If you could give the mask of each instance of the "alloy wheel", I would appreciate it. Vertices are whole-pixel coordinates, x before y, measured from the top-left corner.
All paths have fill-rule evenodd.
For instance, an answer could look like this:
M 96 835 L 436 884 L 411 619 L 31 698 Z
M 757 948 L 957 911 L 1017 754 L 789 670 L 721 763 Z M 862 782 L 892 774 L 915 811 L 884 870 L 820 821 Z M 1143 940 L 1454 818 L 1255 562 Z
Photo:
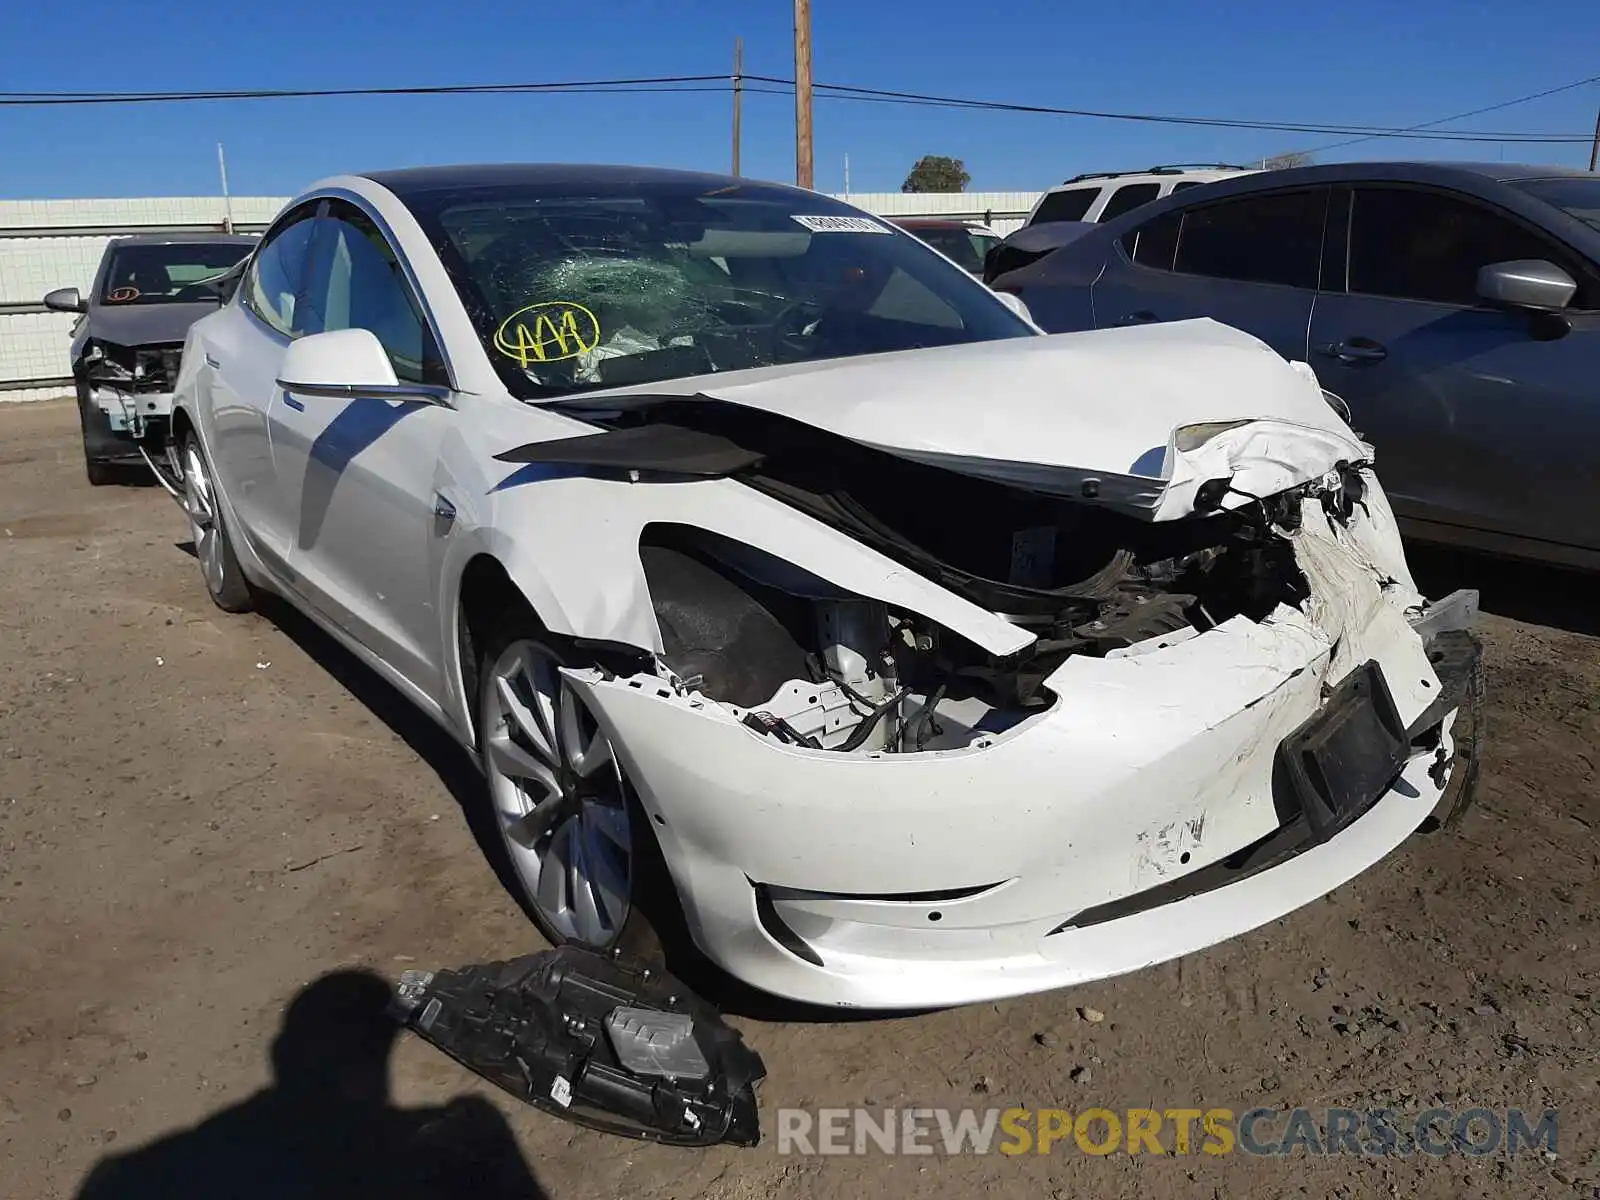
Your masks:
M 224 560 L 221 528 L 217 513 L 215 493 L 206 463 L 197 442 L 190 441 L 183 454 L 184 506 L 188 516 L 193 544 L 208 588 L 215 596 L 222 591 L 224 580 Z
M 545 645 L 521 639 L 508 645 L 495 661 L 485 685 L 482 721 L 485 768 L 496 816 L 511 862 L 542 925 L 559 939 L 604 948 L 617 941 L 631 910 L 632 862 L 627 779 L 610 742 L 561 669 L 561 663 Z

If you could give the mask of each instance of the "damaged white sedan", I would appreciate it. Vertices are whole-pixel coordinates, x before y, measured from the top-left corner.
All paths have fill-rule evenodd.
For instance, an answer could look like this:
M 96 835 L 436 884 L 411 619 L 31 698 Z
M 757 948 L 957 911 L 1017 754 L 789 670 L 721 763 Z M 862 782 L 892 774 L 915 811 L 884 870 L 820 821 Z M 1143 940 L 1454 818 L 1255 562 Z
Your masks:
M 875 218 L 815 194 L 731 178 L 637 169 L 545 166 L 427 169 L 327 180 L 290 205 L 263 239 L 232 300 L 191 329 L 177 395 L 168 485 L 185 503 L 208 589 L 229 610 L 266 588 L 302 608 L 479 755 L 522 902 L 550 939 L 604 948 L 617 942 L 649 879 L 667 883 L 698 946 L 737 979 L 786 998 L 863 1008 L 947 1005 L 1069 985 L 1161 962 L 1258 927 L 1331 890 L 1467 800 L 1474 759 L 1460 734 L 1477 693 L 1472 594 L 1430 605 L 1415 589 L 1371 458 L 1304 368 L 1211 321 L 1049 337 L 947 260 Z

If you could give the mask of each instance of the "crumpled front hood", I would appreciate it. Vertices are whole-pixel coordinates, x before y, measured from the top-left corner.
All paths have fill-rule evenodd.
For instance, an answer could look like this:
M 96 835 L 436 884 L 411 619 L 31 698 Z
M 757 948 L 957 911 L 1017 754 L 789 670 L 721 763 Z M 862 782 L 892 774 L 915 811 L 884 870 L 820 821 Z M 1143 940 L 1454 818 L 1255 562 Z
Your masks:
M 795 420 L 907 459 L 1052 494 L 1089 498 L 1154 520 L 1173 519 L 1194 512 L 1195 489 L 1208 480 L 1232 477 L 1236 489 L 1221 501 L 1229 507 L 1303 483 L 1325 476 L 1339 462 L 1370 458 L 1371 453 L 1326 402 L 1309 366 L 1288 363 L 1268 346 L 1248 335 L 1208 319 L 1129 328 L 987 342 L 684 379 L 648 386 L 651 395 L 699 396 Z M 562 408 L 615 408 L 627 401 L 616 391 L 563 398 Z
M 218 304 L 210 302 L 186 303 L 131 304 L 122 306 L 98 304 L 92 305 L 83 332 L 89 337 L 128 347 L 159 343 L 183 343 L 190 326 L 199 319 L 218 311 Z

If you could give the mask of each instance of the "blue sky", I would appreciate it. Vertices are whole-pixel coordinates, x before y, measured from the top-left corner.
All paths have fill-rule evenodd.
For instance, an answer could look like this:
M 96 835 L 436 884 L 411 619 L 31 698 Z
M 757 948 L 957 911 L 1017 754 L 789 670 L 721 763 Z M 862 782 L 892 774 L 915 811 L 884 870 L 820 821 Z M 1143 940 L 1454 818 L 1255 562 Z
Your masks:
M 1330 5 L 1267 0 L 1110 3 L 1022 0 L 986 5 L 964 0 L 814 0 L 815 77 L 820 81 L 1074 107 L 1377 125 L 1413 124 L 1599 73 L 1600 5 L 1590 0 L 1548 0 L 1533 10 L 1485 0 L 1346 0 Z M 734 36 L 744 37 L 746 71 L 786 77 L 792 69 L 791 0 L 522 0 L 279 0 L 264 4 L 185 0 L 5 0 L 0 22 L 5 91 L 157 90 L 504 82 L 730 72 Z M 0 110 L 0 197 L 215 194 L 215 142 L 226 143 L 232 191 L 238 195 L 287 194 L 328 173 L 437 162 L 512 160 L 610 161 L 727 169 L 730 103 L 726 95 L 295 99 L 127 107 Z M 816 111 L 817 187 L 840 191 L 848 153 L 853 191 L 894 190 L 921 153 L 946 153 L 966 161 L 975 190 L 1039 189 L 1077 171 L 1193 160 L 1244 161 L 1337 139 L 818 100 Z M 792 180 L 792 98 L 754 94 L 745 100 L 745 173 Z M 1600 84 L 1462 122 L 1461 128 L 1585 133 L 1593 129 Z M 1325 157 L 1505 158 L 1586 165 L 1586 148 L 1373 141 Z

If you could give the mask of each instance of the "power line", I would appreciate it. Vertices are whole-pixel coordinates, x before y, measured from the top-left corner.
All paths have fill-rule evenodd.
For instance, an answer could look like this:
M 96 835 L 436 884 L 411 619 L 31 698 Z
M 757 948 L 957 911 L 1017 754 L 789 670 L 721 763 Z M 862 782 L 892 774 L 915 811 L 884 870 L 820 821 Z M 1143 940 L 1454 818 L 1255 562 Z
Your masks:
M 955 97 L 854 86 L 817 83 L 816 90 L 832 98 L 927 105 L 938 107 L 1014 112 L 1148 123 L 1244 129 L 1261 131 L 1342 134 L 1358 134 L 1364 136 L 1411 136 L 1441 140 L 1478 141 L 1517 141 L 1533 143 L 1589 142 L 1589 135 L 1527 133 L 1503 131 L 1453 131 L 1437 134 L 1422 134 L 1406 128 L 1270 121 L 1082 109 Z M 781 78 L 750 75 L 745 78 L 782 86 L 791 82 Z
M 1472 110 L 1406 127 L 1402 132 L 1407 134 L 1493 111 L 1497 111 L 1600 82 L 1600 76 L 1592 76 L 1577 81 Z M 1305 153 L 1314 154 L 1388 136 L 1395 137 L 1401 134 L 1373 133 L 1314 148 Z
M 1405 127 L 1392 127 L 1253 120 L 1172 114 L 1139 113 L 1020 103 L 821 83 L 813 85 L 823 98 L 857 102 L 1034 114 L 1141 123 L 1285 133 L 1319 134 L 1349 138 L 1319 149 L 1324 150 L 1375 138 L 1397 138 L 1459 142 L 1539 144 L 1589 143 L 1591 135 L 1469 130 L 1424 132 L 1439 125 L 1526 102 L 1600 81 L 1597 76 L 1449 117 Z M 371 96 L 488 95 L 600 93 L 729 92 L 733 86 L 726 75 L 685 75 L 553 82 L 341 88 L 265 89 L 164 92 L 0 92 L 0 107 L 23 107 L 174 103 L 219 100 L 253 100 Z M 775 76 L 741 75 L 746 92 L 792 95 L 795 81 Z
M 397 86 L 385 87 L 306 89 L 245 89 L 218 91 L 150 92 L 0 92 L 0 105 L 18 107 L 194 102 L 198 101 L 370 96 L 497 94 L 533 94 L 587 92 L 723 91 L 729 87 L 726 75 L 694 75 L 537 83 Z M 717 87 L 695 88 L 677 85 L 720 83 Z

